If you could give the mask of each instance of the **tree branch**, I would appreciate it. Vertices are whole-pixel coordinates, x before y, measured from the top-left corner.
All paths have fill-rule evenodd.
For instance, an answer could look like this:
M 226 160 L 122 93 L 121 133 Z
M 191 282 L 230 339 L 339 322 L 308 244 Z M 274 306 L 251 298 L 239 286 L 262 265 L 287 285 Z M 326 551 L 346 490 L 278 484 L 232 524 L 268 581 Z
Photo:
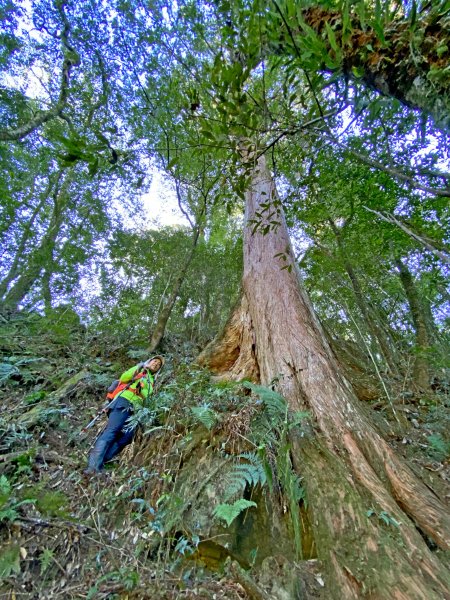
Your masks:
M 450 188 L 432 188 L 424 185 L 415 180 L 413 176 L 404 173 L 393 167 L 388 166 L 357 151 L 349 148 L 344 144 L 340 142 L 336 136 L 329 130 L 328 132 L 320 131 L 321 134 L 324 134 L 331 138 L 332 142 L 334 143 L 349 154 L 368 165 L 385 172 L 389 174 L 394 178 L 408 183 L 413 188 L 418 189 L 432 195 L 444 197 L 450 197 Z
M 392 214 L 387 214 L 371 209 L 364 205 L 363 206 L 364 209 L 376 215 L 384 221 L 397 226 L 406 234 L 421 244 L 441 260 L 450 265 L 450 255 L 437 249 L 428 238 L 421 236 L 414 232 Z
M 302 70 L 304 61 L 303 55 L 312 36 L 317 35 L 317 47 L 323 47 L 322 56 L 317 55 L 317 70 L 339 74 L 348 79 L 359 80 L 383 95 L 398 99 L 402 104 L 430 115 L 443 131 L 450 130 L 450 96 L 448 79 L 441 75 L 448 63 L 448 57 L 442 55 L 442 48 L 450 47 L 450 30 L 448 26 L 448 14 L 442 4 L 430 2 L 426 10 L 422 12 L 416 23 L 404 16 L 392 18 L 388 24 L 375 23 L 378 28 L 362 21 L 356 10 L 347 14 L 348 24 L 343 26 L 343 14 L 339 11 L 328 9 L 322 6 L 311 6 L 303 10 L 294 22 L 288 25 L 275 0 L 272 1 L 288 31 L 293 46 L 286 44 L 281 30 L 279 36 L 279 42 L 261 49 L 261 57 L 271 54 L 296 57 Z M 420 38 L 416 34 L 412 42 L 414 31 L 421 31 Z M 273 21 L 274 28 L 280 25 Z M 304 27 L 309 33 L 305 34 Z
M 80 65 L 80 59 L 78 54 L 70 45 L 68 38 L 71 28 L 64 11 L 65 2 L 55 3 L 59 13 L 63 22 L 63 27 L 60 35 L 62 51 L 64 57 L 62 67 L 59 95 L 57 102 L 54 106 L 45 111 L 38 111 L 27 123 L 15 128 L 8 128 L 0 131 L 0 141 L 18 141 L 24 138 L 38 128 L 43 124 L 60 115 L 67 102 L 72 67 Z

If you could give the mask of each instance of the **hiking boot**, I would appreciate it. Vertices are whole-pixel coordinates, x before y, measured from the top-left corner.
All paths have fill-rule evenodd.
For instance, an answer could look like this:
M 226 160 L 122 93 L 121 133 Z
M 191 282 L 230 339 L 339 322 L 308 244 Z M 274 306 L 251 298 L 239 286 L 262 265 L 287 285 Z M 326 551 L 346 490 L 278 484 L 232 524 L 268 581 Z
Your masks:
M 90 478 L 96 475 L 100 472 L 91 467 L 87 467 L 83 472 L 83 476 L 87 478 Z
M 111 477 L 110 476 L 107 472 L 103 471 L 96 470 L 89 467 L 83 471 L 83 478 L 90 481 L 97 480 L 109 479 Z

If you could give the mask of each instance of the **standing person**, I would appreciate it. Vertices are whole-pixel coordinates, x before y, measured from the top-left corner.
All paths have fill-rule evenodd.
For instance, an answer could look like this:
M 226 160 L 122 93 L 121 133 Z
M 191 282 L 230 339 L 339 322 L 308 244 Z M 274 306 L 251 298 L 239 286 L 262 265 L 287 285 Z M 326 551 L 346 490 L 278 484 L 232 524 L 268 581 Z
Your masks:
M 88 459 L 88 465 L 84 472 L 85 475 L 93 475 L 102 471 L 104 464 L 112 459 L 126 446 L 132 442 L 136 428 L 128 428 L 124 425 L 133 412 L 148 405 L 148 400 L 153 391 L 155 376 L 164 364 L 164 358 L 158 355 L 151 358 L 144 363 L 139 364 L 131 368 L 122 374 L 119 380 L 122 385 L 108 409 L 108 422 L 106 428 L 98 437 Z

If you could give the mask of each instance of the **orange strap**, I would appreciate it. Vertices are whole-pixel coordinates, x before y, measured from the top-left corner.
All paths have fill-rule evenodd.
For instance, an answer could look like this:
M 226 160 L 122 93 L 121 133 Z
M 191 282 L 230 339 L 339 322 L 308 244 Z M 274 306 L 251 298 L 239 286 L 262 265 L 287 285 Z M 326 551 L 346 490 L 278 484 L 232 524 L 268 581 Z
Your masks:
M 130 386 L 138 380 L 144 377 L 144 372 L 142 372 L 135 376 L 134 376 L 131 382 L 125 383 L 119 383 L 115 389 L 111 392 L 106 395 L 107 398 L 112 400 L 123 391 L 130 388 Z M 139 396 L 139 397 L 143 398 L 142 394 L 141 394 L 136 385 L 136 390 L 131 390 L 134 394 Z M 140 382 L 138 382 L 139 388 L 140 386 Z

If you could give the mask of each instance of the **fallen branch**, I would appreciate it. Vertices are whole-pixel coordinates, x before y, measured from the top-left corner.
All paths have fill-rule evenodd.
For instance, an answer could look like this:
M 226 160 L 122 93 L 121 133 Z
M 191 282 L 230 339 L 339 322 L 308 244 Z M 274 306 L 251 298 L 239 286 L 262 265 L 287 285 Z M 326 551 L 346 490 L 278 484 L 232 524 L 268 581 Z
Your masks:
M 261 588 L 239 564 L 235 561 L 230 561 L 230 572 L 234 579 L 243 587 L 245 591 L 252 600 L 271 600 L 272 597 Z
M 84 524 L 80 525 L 76 523 L 69 521 L 52 521 L 46 520 L 39 518 L 21 516 L 14 522 L 20 524 L 21 522 L 30 523 L 38 526 L 45 527 L 54 527 L 62 529 L 77 529 L 81 533 L 85 533 L 89 531 L 95 532 L 95 529 L 89 526 Z

